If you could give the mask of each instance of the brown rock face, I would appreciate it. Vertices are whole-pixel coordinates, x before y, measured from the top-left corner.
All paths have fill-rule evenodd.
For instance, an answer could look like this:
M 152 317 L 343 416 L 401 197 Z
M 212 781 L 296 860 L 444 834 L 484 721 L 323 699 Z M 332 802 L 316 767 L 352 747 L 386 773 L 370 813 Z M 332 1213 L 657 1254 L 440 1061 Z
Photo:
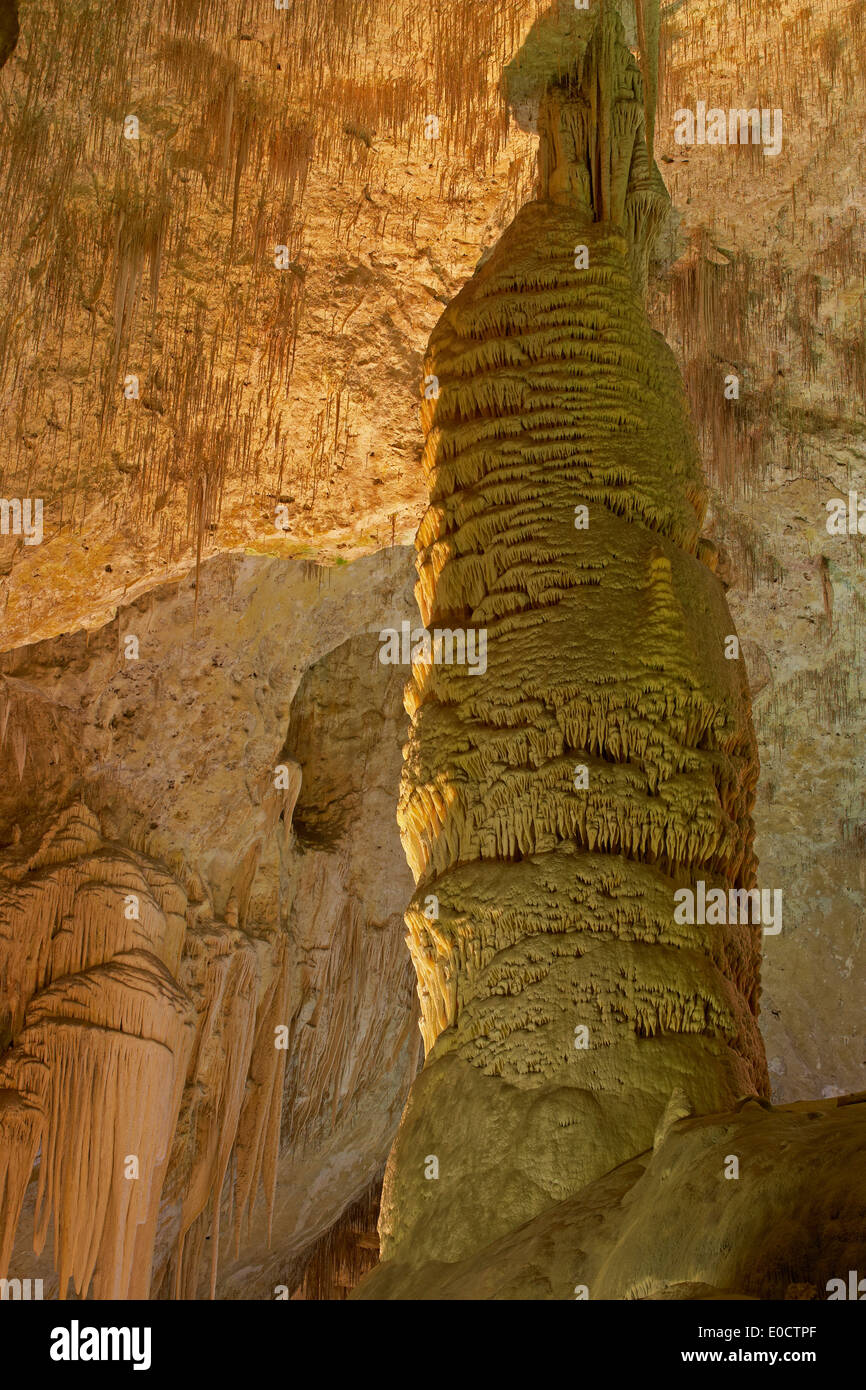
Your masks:
M 392 817 L 403 730 L 402 681 L 378 662 L 378 627 L 406 609 L 405 555 L 396 554 L 329 578 L 310 566 L 252 559 L 203 566 L 197 584 L 159 590 L 88 641 L 82 634 L 5 655 L 1 687 L 3 847 L 0 851 L 0 1226 L 3 1275 L 44 1278 L 48 1291 L 119 1297 L 274 1296 L 277 1288 L 295 1289 L 334 1225 L 380 1174 L 418 1058 L 417 1011 L 400 920 L 410 881 Z M 137 638 L 137 659 L 127 660 L 125 634 Z
M 286 1053 L 274 1047 L 272 1024 L 286 1015 L 287 952 L 277 940 L 258 962 L 255 949 L 242 933 L 209 921 L 181 886 L 146 858 L 105 843 L 98 819 L 77 803 L 59 816 L 34 855 L 7 857 L 2 865 L 4 936 L 12 956 L 2 1033 L 13 1041 L 3 1055 L 3 1266 L 6 1273 L 34 1159 L 42 1148 L 33 1230 L 34 1250 L 40 1255 L 53 1221 L 53 1258 L 63 1299 L 71 1278 L 76 1294 L 108 1298 L 141 1298 L 149 1295 L 160 1200 L 177 1128 L 191 1132 L 193 1161 L 185 1186 L 177 1231 L 176 1292 L 182 1290 L 186 1236 L 213 1203 L 212 1290 L 215 1285 L 221 1191 L 230 1155 L 236 1153 L 235 1205 L 238 1225 L 265 1178 L 267 1207 L 272 1207 L 279 1128 L 274 1098 L 281 1093 Z M 187 1079 L 187 1108 L 179 1117 Z
M 392 816 L 405 725 L 397 676 L 377 666 L 375 630 L 413 617 L 408 546 L 430 501 L 414 404 L 432 328 L 536 187 L 561 211 L 523 219 L 517 276 L 502 295 L 502 263 L 463 300 L 471 336 L 435 340 L 455 379 L 437 403 L 450 441 L 460 419 L 531 417 L 520 361 L 474 396 L 466 342 L 529 348 L 533 397 L 557 410 L 571 389 L 553 322 L 551 353 L 501 319 L 507 296 L 550 290 L 545 245 L 572 266 L 574 208 L 613 207 L 626 220 L 625 252 L 596 240 L 646 349 L 632 374 L 611 324 L 623 380 L 671 391 L 646 448 L 677 468 L 692 445 L 667 433 L 682 413 L 679 384 L 645 326 L 641 303 L 676 355 L 698 434 L 702 467 L 684 471 L 710 494 L 705 522 L 745 661 L 761 768 L 754 814 L 762 884 L 785 886 L 784 931 L 764 941 L 760 1019 L 775 1102 L 819 1095 L 799 1156 L 826 1169 L 817 1131 L 831 1128 L 853 1176 L 857 1104 L 828 1113 L 823 1102 L 866 1087 L 861 994 L 866 841 L 860 750 L 866 737 L 863 534 L 828 532 L 829 499 L 866 495 L 866 354 L 864 350 L 866 17 L 863 0 L 681 0 L 663 6 L 657 46 L 653 4 L 617 0 L 634 60 L 620 63 L 605 161 L 589 156 L 606 96 L 597 76 L 548 94 L 549 61 L 585 52 L 584 16 L 567 0 L 294 0 L 282 11 L 269 0 L 0 0 L 0 835 L 0 1253 L 23 1275 L 111 1290 L 152 1259 L 151 1295 L 208 1296 L 218 1227 L 217 1297 L 342 1296 L 370 1261 L 376 1187 L 417 1062 L 417 1004 L 400 920 L 412 886 Z M 435 923 L 418 897 L 409 920 L 427 1044 L 442 1049 L 458 1015 L 480 1032 L 457 1050 L 467 1078 L 532 1090 L 551 1057 L 523 1045 L 550 1024 L 546 979 L 557 1008 L 575 986 L 585 1004 L 627 1035 L 650 951 L 691 951 L 689 927 L 660 920 L 658 941 L 630 941 L 635 967 L 624 981 L 614 960 L 600 1004 L 584 981 L 569 981 L 551 943 L 581 939 L 600 955 L 685 878 L 642 863 L 640 883 L 609 849 L 568 858 L 544 843 L 545 874 L 514 868 L 517 908 L 493 880 L 505 838 L 525 836 L 524 807 L 572 830 L 574 782 L 542 787 L 508 744 L 501 765 L 524 779 L 462 844 L 495 843 L 493 856 L 424 871 L 456 894 Z M 523 530 L 474 538 L 458 513 L 474 486 L 454 475 L 427 517 L 424 592 L 501 598 L 505 573 L 467 575 L 486 546 L 522 577 L 538 535 L 556 559 L 532 575 L 533 604 L 594 603 L 594 583 L 573 592 L 575 550 L 542 502 L 495 495 Z M 594 543 L 614 548 L 632 521 L 595 514 L 613 488 L 634 507 L 643 460 L 616 455 L 622 477 L 567 501 L 589 507 L 585 578 L 615 579 L 636 635 L 671 624 L 699 569 L 689 530 L 704 503 L 678 487 L 641 493 L 641 516 L 676 501 L 682 523 L 647 554 L 599 568 Z M 679 1228 L 654 1264 L 649 1236 L 628 1247 L 653 1273 L 649 1297 L 772 1296 L 824 1296 L 819 1242 L 779 1230 L 778 1269 L 762 1294 L 743 1248 L 719 1263 Z M 564 1269 L 619 1179 L 597 1178 L 576 1236 L 557 1179 L 572 1160 L 573 1125 L 554 1132 L 562 1148 L 531 1200 L 557 1204 L 534 1221 L 525 1270 L 498 1243 L 484 1273 L 427 1288 L 566 1298 L 601 1267 L 538 1274 L 562 1216 Z M 782 149 L 676 142 L 679 110 L 762 104 L 783 114 Z M 711 1063 L 749 1051 L 728 1020 L 754 1015 L 754 959 L 720 926 L 703 938 L 719 968 L 709 1022 L 728 1038 Z M 68 1063 L 73 1035 L 123 1134 L 114 1153 L 93 1105 L 86 1110 L 95 1168 L 81 1167 Z M 746 1146 L 745 1120 L 722 1111 L 716 1148 L 681 1147 L 701 1175 L 695 1222 L 706 1224 L 741 1188 L 721 1177 L 727 1128 Z M 639 1000 L 643 1054 L 666 1050 L 659 1027 L 708 1026 L 698 1007 L 663 1015 L 661 975 Z M 647 802 L 617 784 L 615 819 L 584 790 L 589 819 L 573 835 L 634 835 Z M 521 676 L 470 711 L 473 736 L 514 699 L 516 739 L 535 726 L 517 691 Z M 259 1037 L 278 1011 L 289 1040 L 281 1098 Z M 651 1184 L 633 1186 L 645 1231 L 672 1168 L 653 1154 Z M 794 1132 L 765 1114 L 767 1224 L 789 1221 L 772 1194 L 770 1148 Z M 861 1215 L 832 1177 L 841 1215 L 835 1258 L 866 1268 L 845 1232 Z M 481 1041 L 515 990 L 532 1004 L 524 1028 Z M 778 1193 L 825 1226 L 837 1218 L 785 1172 Z M 27 498 L 44 502 L 43 539 L 23 536 L 14 508 Z M 54 831 L 73 857 L 17 877 Z M 235 1245 L 234 1195 L 242 1202 L 261 1158 L 262 1181 Z M 434 670 L 427 704 L 468 709 Z M 655 257 L 635 241 L 636 215 L 659 220 Z M 568 1078 L 587 1062 L 559 1016 Z M 674 206 L 669 210 L 648 158 L 656 86 L 655 153 Z M 273 1210 L 265 1200 L 276 1111 L 280 1114 Z M 426 1275 L 389 1270 L 389 1289 L 425 1288 Z M 693 637 L 699 665 L 719 634 L 712 620 Z M 592 751 L 581 762 L 612 783 L 622 772 Z M 238 1139 L 248 1105 L 257 1118 L 237 1174 Z M 73 1140 L 34 1164 L 48 1128 Z M 123 1172 L 128 1151 L 146 1163 L 137 1187 Z M 499 753 L 485 744 L 483 770 L 490 791 Z M 608 312 L 610 287 L 595 286 L 591 313 Z M 645 1142 L 663 1094 L 643 1104 Z M 601 623 L 619 662 L 626 637 Z M 418 771 L 415 811 L 435 780 Z M 105 1061 L 130 1083 L 109 1091 Z M 98 848 L 75 847 L 90 821 Z M 129 1222 L 143 1233 L 130 1263 Z M 92 1201 L 86 1233 L 76 1203 Z

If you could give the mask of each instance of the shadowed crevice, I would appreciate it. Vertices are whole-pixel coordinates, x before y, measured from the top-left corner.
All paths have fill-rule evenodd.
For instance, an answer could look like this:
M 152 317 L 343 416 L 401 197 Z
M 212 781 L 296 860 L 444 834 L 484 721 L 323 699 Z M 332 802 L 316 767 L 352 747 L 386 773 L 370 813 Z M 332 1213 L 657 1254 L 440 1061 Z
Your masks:
M 20 31 L 17 5 L 16 0 L 0 0 L 0 68 L 4 65 L 13 52 L 17 44 Z

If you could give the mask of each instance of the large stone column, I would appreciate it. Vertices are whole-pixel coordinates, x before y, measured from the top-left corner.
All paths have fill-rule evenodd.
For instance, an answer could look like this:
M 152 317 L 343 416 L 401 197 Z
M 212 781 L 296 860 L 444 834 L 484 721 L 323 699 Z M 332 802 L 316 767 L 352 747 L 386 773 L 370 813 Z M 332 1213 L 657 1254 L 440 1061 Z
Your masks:
M 423 407 L 430 505 L 417 536 L 418 600 L 426 627 L 471 632 L 487 663 L 415 662 L 405 699 L 411 720 L 399 810 L 404 847 L 418 887 L 406 917 L 422 1005 L 427 1061 L 412 1090 L 386 1178 L 381 1229 L 384 1259 L 412 1263 L 463 1258 L 647 1147 L 673 1093 L 682 1090 L 697 1113 L 727 1109 L 743 1094 L 767 1092 L 765 1060 L 757 1025 L 760 925 L 678 923 L 674 895 L 681 888 L 748 889 L 756 882 L 751 814 L 758 764 L 744 663 L 731 657 L 734 628 L 709 545 L 700 538 L 706 498 L 680 377 L 672 354 L 646 318 L 643 289 L 653 240 L 667 213 L 667 197 L 647 144 L 643 80 L 614 7 L 599 5 L 568 19 L 569 62 L 542 69 L 554 27 L 532 34 L 510 74 L 512 94 L 533 102 L 541 140 L 539 200 L 526 205 L 434 329 L 425 369 L 439 393 Z

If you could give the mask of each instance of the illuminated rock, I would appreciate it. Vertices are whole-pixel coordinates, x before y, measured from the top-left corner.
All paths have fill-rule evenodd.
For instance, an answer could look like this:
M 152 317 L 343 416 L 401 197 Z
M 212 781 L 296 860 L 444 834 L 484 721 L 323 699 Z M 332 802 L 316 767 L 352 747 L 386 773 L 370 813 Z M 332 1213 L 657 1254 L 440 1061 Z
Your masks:
M 427 1062 L 412 1091 L 386 1175 L 381 1228 L 384 1260 L 458 1260 L 649 1147 L 672 1093 L 681 1091 L 698 1114 L 728 1109 L 743 1094 L 767 1094 L 766 1062 L 757 1024 L 760 929 L 752 925 L 690 926 L 674 922 L 674 893 L 699 879 L 724 888 L 750 888 L 756 880 L 751 812 L 759 768 L 744 665 L 725 656 L 733 625 L 709 547 L 701 538 L 705 494 L 680 378 L 671 352 L 649 325 L 642 300 L 647 264 L 668 200 L 646 146 L 643 83 L 612 8 L 573 19 L 570 66 L 548 73 L 538 103 L 542 179 L 539 200 L 525 206 L 436 326 L 424 367 L 440 389 L 423 407 L 430 506 L 417 534 L 418 602 L 426 626 L 487 630 L 487 671 L 416 661 L 405 699 L 412 720 L 398 814 L 403 842 L 418 888 L 406 918 L 419 984 Z M 510 78 L 524 96 L 539 84 L 532 35 Z

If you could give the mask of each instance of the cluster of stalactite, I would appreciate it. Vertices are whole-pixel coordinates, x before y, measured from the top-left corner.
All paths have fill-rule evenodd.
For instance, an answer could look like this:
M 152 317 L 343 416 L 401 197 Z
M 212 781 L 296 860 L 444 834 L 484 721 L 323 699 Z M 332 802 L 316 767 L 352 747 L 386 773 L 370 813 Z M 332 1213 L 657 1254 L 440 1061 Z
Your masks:
M 166 1192 L 175 1195 L 173 1282 L 174 1296 L 195 1296 L 204 1241 L 211 1238 L 210 1288 L 215 1289 L 223 1186 L 232 1156 L 235 1243 L 261 1185 L 270 1212 L 274 1197 L 285 1051 L 275 1046 L 276 1030 L 286 1017 L 288 984 L 287 955 L 282 939 L 258 942 L 235 927 L 213 921 L 207 901 L 194 896 L 154 860 L 104 840 L 98 818 L 79 802 L 60 814 L 33 853 L 20 844 L 0 860 L 0 1050 L 0 1276 L 6 1277 L 37 1158 L 33 1245 L 38 1256 L 49 1241 L 62 1299 L 71 1283 L 78 1296 L 146 1298 L 150 1292 L 155 1239 Z
M 361 1280 L 375 1265 L 378 1257 L 379 1241 L 376 1227 L 380 1208 L 381 1175 L 359 1199 L 351 1204 L 331 1229 L 317 1241 L 305 1258 L 303 1275 L 290 1296 L 298 1301 L 344 1301 Z
M 756 870 L 751 812 L 759 769 L 744 668 L 726 642 L 734 632 L 711 546 L 700 538 L 706 497 L 681 382 L 672 354 L 647 320 L 643 299 L 647 259 L 664 214 L 665 194 L 647 151 L 643 81 L 613 7 L 586 15 L 571 67 L 545 76 L 538 117 L 542 145 L 540 198 L 524 208 L 434 330 L 425 367 L 439 392 L 423 406 L 430 506 L 417 535 L 418 601 L 427 628 L 487 632 L 487 669 L 416 660 L 405 699 L 411 722 L 399 811 L 404 847 L 419 886 L 407 917 L 419 984 L 428 1061 L 414 1088 L 386 1177 L 382 1232 L 385 1257 L 453 1259 L 647 1147 L 672 1092 L 683 1089 L 700 1110 L 723 1109 L 742 1093 L 766 1092 L 766 1066 L 757 1021 L 760 928 L 754 924 L 680 925 L 674 919 L 675 892 L 685 886 L 752 887 Z M 532 49 L 529 40 L 512 78 L 525 98 Z
M 297 410 L 288 400 L 304 314 L 309 253 L 307 190 L 311 172 L 341 187 L 333 242 L 348 247 L 370 181 L 380 176 L 379 146 L 429 154 L 426 117 L 436 112 L 443 203 L 460 204 L 468 171 L 489 166 L 504 145 L 508 120 L 488 71 L 513 48 L 527 19 L 525 0 L 438 0 L 420 7 L 401 0 L 300 0 L 284 6 L 222 0 L 163 0 L 141 7 L 124 0 L 108 7 L 33 0 L 24 9 L 21 35 L 3 74 L 0 184 L 8 211 L 3 238 L 13 252 L 1 267 L 0 389 L 9 394 L 17 424 L 0 456 L 0 485 L 51 498 L 53 527 L 74 525 L 99 498 L 115 527 L 131 520 L 154 529 L 168 558 L 207 542 L 220 524 L 224 494 L 247 501 L 301 491 L 310 498 L 340 460 L 340 440 L 317 452 L 313 418 L 307 448 L 299 437 Z M 417 210 L 405 196 L 399 208 L 407 244 L 413 244 Z M 14 10 L 0 16 L 0 57 L 14 42 Z M 431 53 L 431 66 L 419 73 L 418 53 Z M 274 270 L 278 245 L 285 262 Z M 334 395 L 347 387 L 340 373 Z

